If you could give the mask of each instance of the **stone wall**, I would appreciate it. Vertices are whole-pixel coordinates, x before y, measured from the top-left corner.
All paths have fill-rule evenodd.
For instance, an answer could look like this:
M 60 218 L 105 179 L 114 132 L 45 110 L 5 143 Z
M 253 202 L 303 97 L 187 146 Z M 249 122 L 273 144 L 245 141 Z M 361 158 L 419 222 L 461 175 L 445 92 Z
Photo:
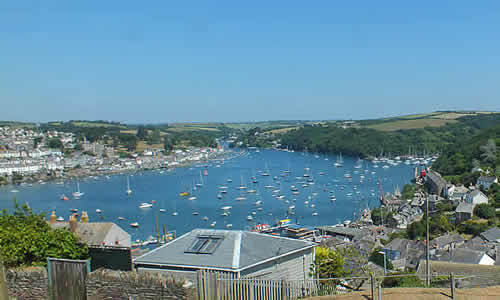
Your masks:
M 10 296 L 19 300 L 30 299 L 41 299 L 45 300 L 48 299 L 48 276 L 45 268 L 41 267 L 28 267 L 30 268 L 18 269 L 11 269 L 7 270 L 6 275 L 7 284 Z
M 183 287 L 183 282 L 176 281 L 172 278 L 164 275 L 154 275 L 146 273 L 137 273 L 132 271 L 128 272 L 100 269 L 89 274 L 87 278 L 87 292 L 88 300 L 113 299 L 128 299 L 130 298 L 143 300 L 144 299 L 196 299 L 196 290 Z

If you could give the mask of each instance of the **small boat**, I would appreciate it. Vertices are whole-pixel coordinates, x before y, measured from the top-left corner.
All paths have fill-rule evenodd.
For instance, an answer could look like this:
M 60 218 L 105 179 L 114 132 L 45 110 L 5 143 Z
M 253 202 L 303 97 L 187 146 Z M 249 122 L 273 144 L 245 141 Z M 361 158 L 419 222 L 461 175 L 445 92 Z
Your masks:
M 151 208 L 153 205 L 154 204 L 148 203 L 141 203 L 139 207 L 140 208 Z
M 233 207 L 231 206 L 224 206 L 220 208 L 223 210 L 229 210 Z
M 188 200 L 192 200 L 190 201 L 195 200 L 198 198 L 194 196 L 190 197 L 189 196 Z
M 250 221 L 254 220 L 253 219 L 253 218 L 250 214 L 248 217 L 247 215 L 247 220 Z
M 227 193 L 227 190 L 221 190 L 220 192 L 223 194 Z
M 217 194 L 217 197 L 218 199 L 222 199 L 222 195 L 221 194 Z
M 319 213 L 315 212 L 311 215 L 314 216 L 318 216 L 318 214 Z
M 172 216 L 177 216 L 178 214 L 178 212 L 174 212 L 173 211 Z
M 125 220 L 125 218 L 123 217 L 118 217 L 118 220 Z
M 215 227 L 216 223 L 215 221 L 210 224 L 211 227 Z
M 256 209 L 259 211 L 263 211 L 263 209 L 264 208 L 260 207 Z
M 61 216 L 59 216 L 56 220 L 59 222 L 63 222 L 64 220 L 65 219 Z
M 225 217 L 229 215 L 227 212 L 224 212 L 220 215 L 224 217 Z
M 77 191 L 72 194 L 75 198 L 77 198 L 84 195 L 84 194 L 85 193 L 81 192 L 80 191 L 79 183 L 77 183 Z
M 138 222 L 134 222 L 130 224 L 131 227 L 138 228 L 139 227 L 139 223 Z
M 96 209 L 96 213 L 102 213 L 102 210 L 98 209 Z
M 234 199 L 237 201 L 242 201 L 247 199 L 244 197 L 238 197 Z
M 233 225 L 232 224 L 228 224 L 227 223 L 226 228 L 232 228 Z
M 189 192 L 182 192 L 179 194 L 181 197 L 185 197 L 189 195 Z
M 263 201 L 259 200 L 254 203 L 256 206 L 259 206 L 262 202 Z
M 159 209 L 159 211 L 163 213 L 166 212 L 166 209 Z
M 258 192 L 256 190 L 250 189 L 252 190 L 248 190 L 247 193 L 251 193 L 250 194 Z
M 127 176 L 127 185 L 126 194 L 129 195 L 132 193 L 132 190 L 130 189 L 129 176 Z
M 230 183 L 232 182 L 232 179 L 227 179 L 227 182 Z
M 199 215 L 199 212 L 195 212 L 197 211 L 193 212 L 192 211 L 192 215 L 196 215 L 195 216 Z
M 67 201 L 70 199 L 68 197 L 63 194 L 61 197 L 61 200 Z
M 208 221 L 210 219 L 206 216 L 204 217 L 203 218 L 204 221 Z
M 78 209 L 74 208 L 70 209 L 70 211 L 74 213 L 78 212 Z

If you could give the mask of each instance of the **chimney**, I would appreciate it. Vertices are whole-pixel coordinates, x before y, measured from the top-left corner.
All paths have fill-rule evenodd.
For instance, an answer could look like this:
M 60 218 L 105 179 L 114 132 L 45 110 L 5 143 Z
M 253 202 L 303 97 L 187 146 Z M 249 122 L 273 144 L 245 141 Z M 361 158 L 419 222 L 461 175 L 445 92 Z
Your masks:
M 82 211 L 81 220 L 82 223 L 88 223 L 89 221 L 88 213 L 86 211 Z
M 52 215 L 51 213 L 49 223 L 56 223 L 57 219 L 57 217 L 54 210 L 53 212 L 52 210 Z
M 72 214 L 69 218 L 69 228 L 70 232 L 75 233 L 77 226 L 77 218 L 73 215 Z

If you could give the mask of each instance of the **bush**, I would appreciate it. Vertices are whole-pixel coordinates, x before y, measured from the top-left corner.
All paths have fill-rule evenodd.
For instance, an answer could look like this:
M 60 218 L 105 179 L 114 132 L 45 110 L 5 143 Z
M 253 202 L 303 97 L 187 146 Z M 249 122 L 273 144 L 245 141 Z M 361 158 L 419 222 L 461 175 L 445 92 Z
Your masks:
M 34 214 L 26 204 L 20 207 L 14 199 L 15 203 L 14 214 L 9 214 L 6 210 L 0 211 L 0 258 L 7 267 L 32 266 L 42 266 L 46 265 L 47 257 L 75 259 L 85 259 L 89 256 L 87 246 L 79 243 L 78 238 L 68 231 L 63 229 L 53 230 L 47 223 L 42 214 Z
M 495 217 L 496 215 L 496 213 L 495 208 L 490 205 L 486 203 L 481 203 L 483 204 L 478 204 L 474 209 L 474 214 L 481 218 L 485 219 L 489 219 Z

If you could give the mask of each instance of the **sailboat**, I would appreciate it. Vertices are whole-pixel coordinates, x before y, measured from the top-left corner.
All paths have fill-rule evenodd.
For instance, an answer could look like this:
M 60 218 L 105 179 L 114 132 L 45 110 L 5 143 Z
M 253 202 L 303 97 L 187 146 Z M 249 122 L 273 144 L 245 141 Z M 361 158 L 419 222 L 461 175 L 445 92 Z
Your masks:
M 343 162 L 342 155 L 340 152 L 338 159 L 337 157 L 337 161 L 333 164 L 337 167 L 343 167 Z
M 200 180 L 201 182 L 200 183 L 196 183 L 197 188 L 198 187 L 202 187 L 203 185 L 203 179 L 202 174 L 200 169 Z
M 127 176 L 127 187 L 126 194 L 129 195 L 132 193 L 131 188 L 130 190 L 129 176 Z
M 85 193 L 81 192 L 80 191 L 79 183 L 77 181 L 77 191 L 72 194 L 75 198 L 77 198 L 84 195 L 84 194 Z

